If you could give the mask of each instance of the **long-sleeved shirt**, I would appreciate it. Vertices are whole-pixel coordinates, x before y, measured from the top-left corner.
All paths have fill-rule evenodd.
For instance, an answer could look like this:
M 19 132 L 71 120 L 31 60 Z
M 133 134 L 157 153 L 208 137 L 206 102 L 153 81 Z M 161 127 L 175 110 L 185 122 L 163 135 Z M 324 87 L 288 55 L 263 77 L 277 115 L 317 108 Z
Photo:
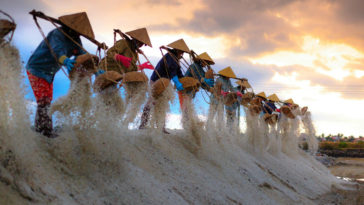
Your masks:
M 181 67 L 177 61 L 170 55 L 172 54 L 166 53 L 158 63 L 151 77 L 151 81 L 155 82 L 156 81 L 161 77 L 164 78 L 172 79 L 174 76 L 178 76 L 178 78 L 182 78 L 183 76 L 181 69 Z M 166 61 L 166 65 L 165 63 L 164 61 Z
M 271 113 L 277 109 L 277 108 L 274 103 L 275 102 L 267 102 L 262 106 L 264 107 L 263 112 L 266 113 L 273 114 Z
M 237 91 L 236 88 L 233 87 L 231 82 L 230 79 L 225 77 L 220 76 L 216 79 L 215 84 L 215 86 L 220 83 L 222 84 L 221 90 L 225 92 L 235 92 Z M 226 109 L 230 111 L 235 110 L 239 105 L 238 101 L 237 103 L 236 101 L 233 105 L 229 106 L 225 106 L 225 110 Z M 216 99 L 214 95 L 213 96 L 212 94 L 210 99 L 212 103 L 216 104 L 220 103 L 218 101 L 218 99 Z
M 116 71 L 120 73 L 126 72 L 137 71 L 138 69 L 136 63 L 138 60 L 138 55 L 136 51 L 135 45 L 130 41 L 128 40 L 122 39 L 118 41 L 117 41 L 114 46 L 111 47 L 107 52 L 107 58 L 106 56 L 107 62 L 107 70 L 111 70 Z M 114 60 L 114 54 L 118 54 L 131 58 L 131 62 L 129 67 L 128 68 L 124 66 L 121 62 L 118 62 Z M 106 70 L 105 65 L 105 59 L 103 59 L 101 63 L 101 66 L 102 64 L 104 70 Z
M 215 85 L 219 83 L 222 83 L 222 90 L 225 92 L 235 92 L 237 91 L 236 88 L 233 87 L 231 82 L 230 79 L 231 78 L 221 77 L 221 76 L 217 78 L 215 84 Z
M 192 77 L 198 79 L 201 83 L 201 87 L 206 90 L 210 89 L 209 88 L 209 87 L 205 82 L 201 82 L 202 78 L 206 77 L 205 76 L 205 72 L 200 64 L 196 63 L 192 63 L 194 64 L 191 64 L 185 74 L 186 77 Z
M 43 40 L 36 49 L 29 59 L 26 68 L 31 74 L 43 79 L 45 79 L 48 83 L 52 83 L 55 75 L 59 70 L 61 66 L 58 60 L 61 56 L 65 56 L 69 57 L 73 56 L 77 56 L 86 53 L 70 39 L 63 34 L 62 32 L 57 29 L 53 29 L 46 37 L 56 57 L 54 57 L 50 49 L 45 41 Z M 82 46 L 81 41 L 79 37 L 73 39 Z

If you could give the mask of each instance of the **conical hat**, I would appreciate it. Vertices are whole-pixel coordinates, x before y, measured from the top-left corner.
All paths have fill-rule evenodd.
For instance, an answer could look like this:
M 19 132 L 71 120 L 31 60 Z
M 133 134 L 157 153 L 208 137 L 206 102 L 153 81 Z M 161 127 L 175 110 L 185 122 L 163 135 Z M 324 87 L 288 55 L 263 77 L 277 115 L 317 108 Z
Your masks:
M 236 78 L 236 76 L 231 67 L 229 66 L 223 69 L 218 72 L 220 75 L 231 78 Z
M 152 45 L 146 28 L 142 28 L 138 29 L 131 31 L 125 33 L 127 34 L 133 38 L 151 47 L 152 47 Z
M 236 83 L 237 84 L 243 87 L 247 88 L 251 88 L 251 86 L 248 81 L 244 80 L 240 80 L 236 81 Z
M 279 102 L 279 99 L 276 94 L 273 94 L 269 96 L 268 95 L 267 99 L 272 101 L 275 102 Z
M 259 96 L 266 99 L 267 98 L 265 93 L 263 92 L 259 92 L 261 93 L 256 94 L 256 96 Z
M 184 52 L 189 53 L 190 51 L 190 50 L 183 39 L 180 39 L 178 40 L 167 45 L 167 46 L 175 49 L 180 50 Z
M 294 102 L 291 98 L 285 101 L 283 102 L 285 103 L 294 104 Z
M 199 55 L 198 54 L 198 58 L 199 58 L 205 61 L 208 61 L 209 64 L 214 65 L 215 63 L 209 55 L 205 52 L 203 53 Z
M 91 26 L 90 22 L 86 13 L 87 12 L 82 12 L 74 14 L 66 15 L 59 17 L 59 20 L 64 24 L 75 31 L 84 36 L 93 39 L 95 38 L 94 33 Z

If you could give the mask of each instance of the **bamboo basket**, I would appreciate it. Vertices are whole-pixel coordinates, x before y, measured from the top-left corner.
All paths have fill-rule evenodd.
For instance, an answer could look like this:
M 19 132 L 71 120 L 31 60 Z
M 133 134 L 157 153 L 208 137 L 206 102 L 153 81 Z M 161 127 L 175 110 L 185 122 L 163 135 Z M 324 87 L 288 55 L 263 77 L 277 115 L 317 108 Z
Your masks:
M 16 24 L 13 23 L 9 21 L 4 19 L 0 19 L 0 39 L 4 38 L 4 37 L 12 31 L 14 31 L 16 27 Z
M 217 83 L 216 83 L 214 87 L 210 87 L 210 90 L 209 91 L 213 94 L 216 99 L 220 99 L 222 95 L 221 96 L 222 84 L 223 83 L 219 82 Z
M 133 72 L 128 72 L 123 74 L 123 83 L 127 83 L 142 82 L 146 82 L 148 81 L 148 77 L 143 73 L 142 72 L 132 71 Z
M 281 109 L 282 113 L 288 117 L 289 118 L 294 119 L 295 117 L 291 110 L 292 109 L 287 106 L 283 106 L 279 109 Z
M 260 106 L 262 101 L 259 97 L 255 97 L 251 100 L 250 104 L 257 105 L 259 106 L 259 104 Z
M 95 80 L 93 87 L 95 91 L 99 92 L 109 87 L 109 86 L 116 85 L 123 77 L 122 75 L 115 71 L 106 71 L 106 72 L 98 76 Z
M 192 77 L 181 77 L 183 78 L 179 78 L 179 80 L 182 84 L 184 89 L 184 92 L 194 91 L 196 92 L 198 91 L 200 86 L 201 86 L 200 82 L 196 79 Z
M 157 80 L 152 86 L 152 96 L 153 98 L 157 98 L 163 93 L 165 89 L 169 86 L 170 80 L 166 78 L 161 78 Z
M 96 70 L 95 71 L 95 66 L 99 65 L 98 64 L 99 59 L 96 55 L 88 54 L 85 54 L 77 56 L 75 66 L 71 71 L 69 74 L 70 79 L 73 79 L 76 75 L 76 74 L 80 77 L 84 77 L 92 75 Z
M 262 111 L 262 110 L 261 106 L 253 104 L 252 103 L 249 107 L 249 112 L 250 110 L 251 115 L 256 116 Z
M 271 125 L 275 125 L 277 123 L 278 119 L 278 115 L 276 114 L 270 114 L 266 113 L 264 116 L 264 120 L 267 124 Z
M 224 98 L 224 103 L 226 106 L 230 106 L 234 104 L 236 101 L 237 103 L 237 94 L 235 92 L 231 92 L 227 94 Z
M 264 120 L 267 124 L 270 119 L 271 118 L 271 114 L 267 113 L 265 113 L 263 117 Z
M 252 92 L 248 92 L 244 94 L 243 94 L 241 102 L 241 106 L 242 105 L 246 107 L 251 101 L 254 95 Z

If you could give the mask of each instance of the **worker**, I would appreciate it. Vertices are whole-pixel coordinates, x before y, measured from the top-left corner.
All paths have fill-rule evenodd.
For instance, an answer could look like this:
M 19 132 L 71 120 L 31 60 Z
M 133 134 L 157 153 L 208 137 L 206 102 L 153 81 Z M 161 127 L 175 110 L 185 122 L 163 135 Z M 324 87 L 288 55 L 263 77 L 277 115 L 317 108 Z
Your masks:
M 276 94 L 271 94 L 273 95 L 268 96 L 266 101 L 265 102 L 263 106 L 264 106 L 263 112 L 266 113 L 270 114 L 278 112 L 278 110 L 275 104 L 277 102 L 279 102 L 279 99 Z
M 214 79 L 208 78 L 210 79 L 206 79 L 205 76 L 205 72 L 203 68 L 205 67 L 209 67 L 210 65 L 214 65 L 215 63 L 211 58 L 206 52 L 205 52 L 193 58 L 193 64 L 191 64 L 185 74 L 185 77 L 191 77 L 195 78 L 200 81 L 202 89 L 209 90 L 209 88 L 214 86 Z M 210 69 L 212 68 L 208 68 L 206 69 Z
M 201 87 L 206 90 L 209 91 L 210 88 L 214 86 L 214 79 L 212 78 L 205 78 L 205 74 L 204 67 L 208 67 L 207 69 L 212 69 L 208 66 L 215 64 L 215 63 L 211 58 L 206 52 L 205 52 L 195 57 L 194 55 L 193 60 L 194 63 L 190 65 L 184 76 L 187 77 L 192 77 L 196 79 L 201 83 Z M 179 91 L 178 94 L 180 102 L 180 106 L 182 110 L 183 108 L 183 103 L 184 99 L 192 100 L 193 97 L 194 99 L 196 92 L 184 93 L 181 91 Z
M 184 89 L 182 83 L 178 80 L 183 76 L 179 62 L 182 57 L 184 53 L 189 53 L 190 51 L 183 39 L 180 39 L 166 46 L 170 47 L 168 48 L 164 46 L 160 47 L 168 50 L 168 53 L 163 56 L 158 63 L 154 71 L 151 76 L 150 81 L 151 87 L 155 82 L 161 78 L 167 78 L 173 81 L 178 91 L 182 91 Z M 150 114 L 151 107 L 154 101 L 152 96 L 149 96 L 146 105 L 144 106 L 143 113 L 141 119 L 141 123 L 138 129 L 144 129 L 148 123 Z M 164 133 L 168 134 L 164 126 L 163 131 Z
M 218 78 L 216 79 L 215 86 L 219 84 L 221 85 L 221 94 L 224 98 L 225 97 L 231 92 L 236 92 L 237 96 L 242 97 L 242 93 L 234 88 L 231 83 L 230 78 L 236 78 L 236 76 L 231 67 L 230 66 L 223 69 L 218 72 Z M 239 105 L 237 101 L 230 105 L 225 105 L 225 111 L 227 118 L 227 125 L 231 127 L 233 124 L 235 120 L 236 116 L 236 110 Z M 209 117 L 214 117 L 212 113 L 210 112 L 214 112 L 213 109 L 217 109 L 218 104 L 222 102 L 215 95 L 211 95 L 211 100 L 212 108 L 211 108 L 209 113 Z
M 290 99 L 286 100 L 282 103 L 285 103 L 283 104 L 289 107 L 291 107 L 294 103 L 294 102 L 291 97 Z
M 53 82 L 55 75 L 60 69 L 62 65 L 70 72 L 74 67 L 76 61 L 70 57 L 76 56 L 86 53 L 77 44 L 82 45 L 80 38 L 80 35 L 94 39 L 94 34 L 86 13 L 84 12 L 58 17 L 62 24 L 60 28 L 52 30 L 47 36 L 39 45 L 29 59 L 26 66 L 27 74 L 37 103 L 37 107 L 35 119 L 35 131 L 40 133 L 47 137 L 51 138 L 58 136 L 53 132 L 52 117 L 47 114 L 53 97 Z
M 137 67 L 138 58 L 139 60 L 138 53 L 143 54 L 142 50 L 140 48 L 145 45 L 152 47 L 152 45 L 146 28 L 142 28 L 127 32 L 123 39 L 117 41 L 107 52 L 106 63 L 104 58 L 101 63 L 104 70 L 113 70 L 118 72 L 122 74 L 128 72 L 140 70 L 145 69 L 154 69 L 154 67 L 148 62 L 142 64 Z

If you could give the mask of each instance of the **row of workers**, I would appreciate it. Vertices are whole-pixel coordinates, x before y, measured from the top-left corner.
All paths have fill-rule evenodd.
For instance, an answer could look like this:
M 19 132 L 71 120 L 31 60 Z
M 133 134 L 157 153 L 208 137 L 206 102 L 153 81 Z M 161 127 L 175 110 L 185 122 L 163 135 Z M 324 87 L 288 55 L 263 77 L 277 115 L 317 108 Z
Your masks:
M 83 36 L 89 39 L 95 38 L 91 25 L 85 12 L 73 14 L 62 16 L 58 18 L 61 26 L 49 32 L 45 39 L 38 46 L 29 59 L 26 65 L 26 69 L 29 80 L 37 102 L 37 107 L 35 121 L 35 130 L 48 137 L 53 137 L 54 135 L 52 128 L 52 117 L 47 114 L 51 104 L 53 93 L 53 82 L 55 74 L 64 66 L 70 73 L 75 66 L 76 60 L 72 58 L 87 53 L 82 47 L 80 36 Z M 150 79 L 152 84 L 161 78 L 167 78 L 173 81 L 178 91 L 183 91 L 183 86 L 179 80 L 181 77 L 188 76 L 198 79 L 202 83 L 202 88 L 207 89 L 214 87 L 214 83 L 222 83 L 223 94 L 230 92 L 236 92 L 238 96 L 242 96 L 243 90 L 238 90 L 231 85 L 230 78 L 236 78 L 230 67 L 220 71 L 216 82 L 212 79 L 206 79 L 204 69 L 215 63 L 206 52 L 194 58 L 193 63 L 189 67 L 184 76 L 179 62 L 185 52 L 190 55 L 191 51 L 183 40 L 181 39 L 165 46 L 162 46 L 167 52 L 158 63 L 155 68 L 148 62 L 142 64 L 138 63 L 139 59 L 138 54 L 144 54 L 141 49 L 142 46 L 152 46 L 149 36 L 146 29 L 142 28 L 128 32 L 126 32 L 125 38 L 117 41 L 111 48 L 107 50 L 107 54 L 100 64 L 100 69 L 94 75 L 99 75 L 105 72 L 105 70 L 113 70 L 123 73 L 147 69 L 155 69 Z M 152 104 L 152 100 L 148 100 L 143 110 L 142 118 L 140 128 L 144 128 L 148 121 Z M 228 111 L 229 115 L 233 115 L 236 105 L 225 107 Z M 212 94 L 211 102 L 217 105 L 216 100 Z M 107 68 L 103 67 L 107 64 Z

